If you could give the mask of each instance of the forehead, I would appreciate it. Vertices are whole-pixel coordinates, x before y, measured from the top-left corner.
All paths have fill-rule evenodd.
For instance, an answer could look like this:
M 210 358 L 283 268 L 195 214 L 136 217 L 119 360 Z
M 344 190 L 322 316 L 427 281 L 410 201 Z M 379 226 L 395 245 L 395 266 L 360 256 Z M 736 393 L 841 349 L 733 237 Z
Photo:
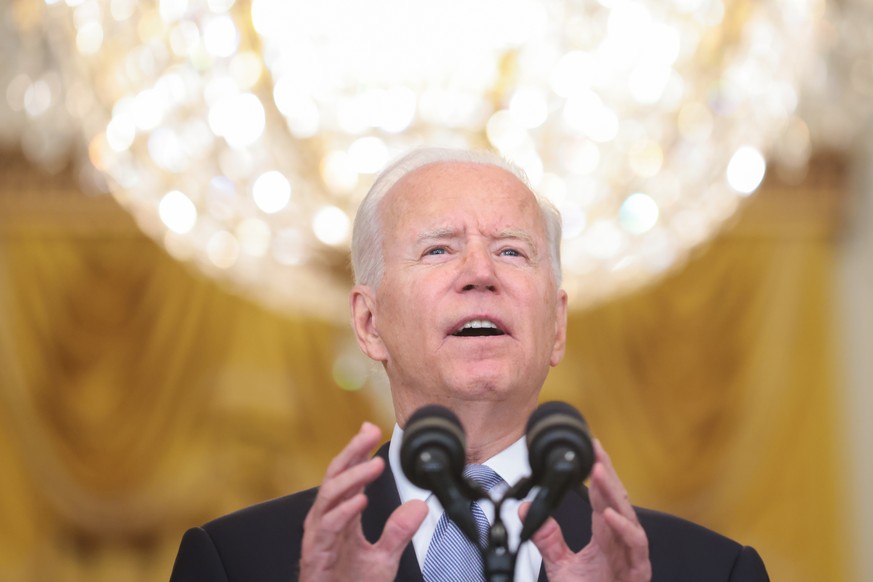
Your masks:
M 386 232 L 433 225 L 443 222 L 448 226 L 458 222 L 475 222 L 478 227 L 489 228 L 520 227 L 541 234 L 544 230 L 542 214 L 533 194 L 526 185 L 510 172 L 498 166 L 466 162 L 448 162 L 432 164 L 416 169 L 397 182 L 386 194 L 381 210 Z

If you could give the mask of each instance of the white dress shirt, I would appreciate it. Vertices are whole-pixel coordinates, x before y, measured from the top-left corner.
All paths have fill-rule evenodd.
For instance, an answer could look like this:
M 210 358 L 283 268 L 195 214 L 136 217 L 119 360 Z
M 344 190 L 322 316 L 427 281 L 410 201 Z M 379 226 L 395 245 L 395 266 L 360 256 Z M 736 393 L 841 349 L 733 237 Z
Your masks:
M 412 484 L 403 473 L 400 461 L 400 453 L 403 431 L 396 423 L 389 446 L 389 460 L 399 494 L 401 503 L 415 499 L 423 500 L 427 503 L 429 511 L 427 517 L 411 540 L 421 569 L 435 528 L 443 513 L 443 508 L 433 493 Z M 483 463 L 497 473 L 510 487 L 523 477 L 530 475 L 530 468 L 525 440 L 523 436 L 507 448 Z M 527 542 L 518 550 L 514 582 L 535 582 L 538 578 L 542 557 L 533 543 Z M 519 500 L 508 500 L 502 505 L 501 512 L 502 521 L 507 528 L 510 548 L 517 546 L 522 524 L 518 516 Z M 494 523 L 493 506 L 485 501 L 481 506 L 490 524 Z M 532 500 L 538 490 L 534 488 L 525 499 Z

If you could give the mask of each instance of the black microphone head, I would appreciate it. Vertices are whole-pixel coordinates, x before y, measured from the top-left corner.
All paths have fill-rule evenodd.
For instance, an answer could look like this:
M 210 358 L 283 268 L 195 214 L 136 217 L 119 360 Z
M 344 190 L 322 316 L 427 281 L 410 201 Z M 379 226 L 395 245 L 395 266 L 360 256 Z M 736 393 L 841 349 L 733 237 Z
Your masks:
M 438 405 L 428 405 L 417 410 L 409 419 L 404 430 L 400 453 L 401 466 L 405 475 L 414 485 L 426 489 L 432 489 L 431 483 L 425 468 L 427 463 L 435 460 L 446 464 L 444 470 L 457 477 L 457 481 L 461 482 L 466 456 L 466 440 L 464 431 L 458 417 L 448 408 Z
M 574 487 L 580 486 L 590 473 L 594 463 L 594 451 L 589 428 L 581 414 L 572 406 L 564 402 L 552 401 L 540 405 L 530 416 L 526 429 L 526 436 L 533 481 L 540 482 L 547 471 L 550 456 L 557 453 L 564 455 L 570 454 L 574 463 L 578 463 L 578 470 L 574 474 Z

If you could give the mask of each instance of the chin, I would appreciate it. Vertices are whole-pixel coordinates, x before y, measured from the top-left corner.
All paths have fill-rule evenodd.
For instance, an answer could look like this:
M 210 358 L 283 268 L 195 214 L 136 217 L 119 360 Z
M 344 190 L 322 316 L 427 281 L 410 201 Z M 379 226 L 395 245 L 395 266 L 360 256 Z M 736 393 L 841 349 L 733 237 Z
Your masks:
M 505 374 L 467 372 L 457 377 L 448 384 L 454 388 L 450 391 L 455 398 L 472 401 L 479 400 L 496 400 L 504 398 L 513 392 L 512 379 Z

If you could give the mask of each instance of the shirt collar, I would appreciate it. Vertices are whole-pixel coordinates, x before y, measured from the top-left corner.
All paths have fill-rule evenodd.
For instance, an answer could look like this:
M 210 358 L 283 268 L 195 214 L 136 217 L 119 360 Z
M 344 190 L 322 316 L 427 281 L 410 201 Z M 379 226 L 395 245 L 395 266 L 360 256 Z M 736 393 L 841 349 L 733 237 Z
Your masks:
M 508 447 L 483 463 L 492 469 L 511 486 L 523 477 L 530 475 L 530 467 L 527 448 L 524 435 Z M 389 447 L 389 462 L 397 487 L 401 503 L 415 499 L 427 501 L 432 494 L 429 490 L 420 488 L 411 483 L 403 472 L 400 461 L 400 454 L 403 432 L 399 425 L 395 424 Z

